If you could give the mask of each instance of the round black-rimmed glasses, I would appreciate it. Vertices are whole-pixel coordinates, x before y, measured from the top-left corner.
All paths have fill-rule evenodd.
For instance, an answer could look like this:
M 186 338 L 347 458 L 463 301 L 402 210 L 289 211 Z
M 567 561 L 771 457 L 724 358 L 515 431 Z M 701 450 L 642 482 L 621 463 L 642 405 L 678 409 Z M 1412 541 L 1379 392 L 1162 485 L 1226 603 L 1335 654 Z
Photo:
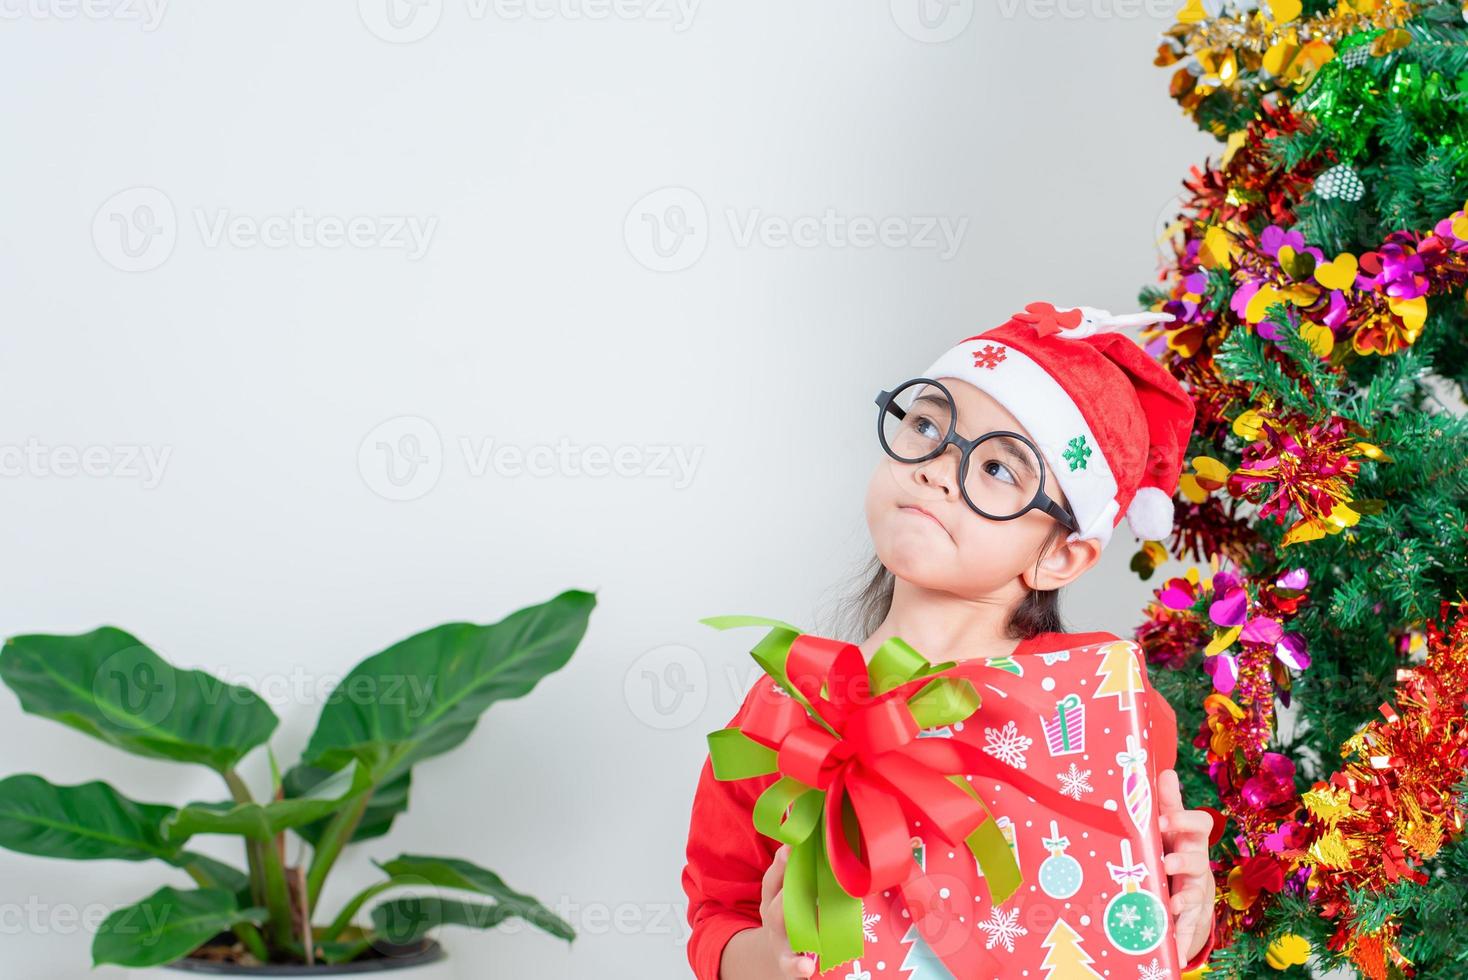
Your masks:
M 892 391 L 880 391 L 875 400 L 879 409 L 878 438 L 889 456 L 903 463 L 919 463 L 936 457 L 953 444 L 960 452 L 958 475 L 961 493 L 969 508 L 992 520 L 1012 520 L 1033 509 L 1041 509 L 1074 533 L 1080 528 L 1070 511 L 1044 492 L 1046 468 L 1036 444 L 1020 433 L 998 430 L 989 432 L 974 440 L 956 434 L 956 404 L 949 390 L 937 380 L 915 377 Z

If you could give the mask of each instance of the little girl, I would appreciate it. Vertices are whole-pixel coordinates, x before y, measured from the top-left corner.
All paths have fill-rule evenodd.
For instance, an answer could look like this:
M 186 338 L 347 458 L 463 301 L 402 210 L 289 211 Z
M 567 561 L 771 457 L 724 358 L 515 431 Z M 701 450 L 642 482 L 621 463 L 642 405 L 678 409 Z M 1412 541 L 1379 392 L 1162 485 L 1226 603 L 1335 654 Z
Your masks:
M 867 489 L 865 513 L 880 567 L 866 594 L 868 636 L 858 646 L 867 659 L 890 637 L 900 637 L 933 663 L 1047 655 L 1119 638 L 1110 633 L 1065 633 L 1058 614 L 1057 593 L 1094 565 L 1122 515 L 1142 540 L 1161 540 L 1173 530 L 1173 500 L 1193 420 L 1193 402 L 1170 375 L 1118 328 L 1172 319 L 1166 314 L 1113 315 L 1087 307 L 1063 309 L 1035 302 L 1004 324 L 954 345 L 919 377 L 877 395 L 881 456 Z M 789 848 L 755 831 L 751 813 L 755 799 L 777 776 L 717 781 L 706 759 L 693 803 L 683 884 L 689 900 L 689 959 L 698 980 L 757 980 L 815 975 L 815 956 L 791 949 L 783 922 L 781 886 Z M 1213 821 L 1208 811 L 1184 809 L 1175 772 L 1176 722 L 1172 709 L 1147 686 L 1158 775 L 1156 790 L 1178 956 L 1186 972 L 1202 965 L 1211 950 L 1215 888 L 1207 857 Z M 859 961 L 832 967 L 821 979 L 902 980 L 950 974 L 928 957 L 921 971 L 905 963 Z M 762 676 L 728 724 L 738 725 L 756 696 L 773 683 Z M 1085 965 L 1066 976 L 1102 976 Z

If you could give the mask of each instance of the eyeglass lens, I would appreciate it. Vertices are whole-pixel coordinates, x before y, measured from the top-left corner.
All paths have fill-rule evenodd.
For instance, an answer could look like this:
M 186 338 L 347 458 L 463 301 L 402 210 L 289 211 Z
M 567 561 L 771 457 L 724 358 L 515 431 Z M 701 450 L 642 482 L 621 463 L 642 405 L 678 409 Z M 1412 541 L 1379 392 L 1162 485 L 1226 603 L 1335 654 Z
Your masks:
M 996 435 L 985 438 L 972 448 L 963 487 L 970 502 L 984 513 L 997 518 L 1009 517 L 1021 512 L 1035 497 L 1043 470 L 1040 460 L 1027 443 L 1013 437 Z M 893 457 L 906 462 L 917 462 L 931 457 L 952 426 L 955 412 L 953 404 L 943 389 L 924 383 L 907 385 L 895 394 L 883 412 L 881 435 L 885 448 Z M 958 447 L 948 447 L 957 458 Z

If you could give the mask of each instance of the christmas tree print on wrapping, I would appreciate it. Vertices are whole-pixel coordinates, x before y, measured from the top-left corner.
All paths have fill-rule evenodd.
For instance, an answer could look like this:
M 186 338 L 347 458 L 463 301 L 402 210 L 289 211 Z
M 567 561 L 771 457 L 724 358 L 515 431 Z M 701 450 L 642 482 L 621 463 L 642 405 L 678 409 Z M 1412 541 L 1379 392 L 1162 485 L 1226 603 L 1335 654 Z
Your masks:
M 908 927 L 901 940 L 908 947 L 900 967 L 904 971 L 908 971 L 907 980 L 956 980 L 914 925 Z M 926 871 L 928 866 L 926 843 L 919 837 L 913 837 L 910 842 L 913 849 L 914 860 L 922 870 Z
M 1134 710 L 1137 695 L 1144 690 L 1141 663 L 1136 645 L 1128 641 L 1117 641 L 1103 645 L 1100 651 L 1102 661 L 1095 674 L 1103 678 L 1093 697 L 1116 696 L 1119 700 L 1119 708 L 1124 711 Z
M 1102 980 L 1102 976 L 1088 965 L 1094 961 L 1083 947 L 1083 939 L 1063 918 L 1059 918 L 1041 944 L 1046 952 L 1041 964 L 1046 980 Z
M 952 974 L 918 932 L 916 925 L 911 925 L 902 938 L 903 942 L 909 944 L 908 951 L 901 964 L 900 969 L 907 972 L 907 980 L 955 980 Z

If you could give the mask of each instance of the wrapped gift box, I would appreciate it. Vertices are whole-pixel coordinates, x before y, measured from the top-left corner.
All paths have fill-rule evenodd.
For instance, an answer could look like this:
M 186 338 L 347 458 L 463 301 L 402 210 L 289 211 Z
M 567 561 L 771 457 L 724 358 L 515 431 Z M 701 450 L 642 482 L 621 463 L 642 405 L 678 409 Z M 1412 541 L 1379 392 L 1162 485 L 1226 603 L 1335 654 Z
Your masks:
M 1149 685 L 1141 648 L 1109 634 L 1047 634 L 1045 643 L 1025 641 L 1011 657 L 934 664 L 894 636 L 865 661 L 858 647 L 756 617 L 717 617 L 703 621 L 721 628 L 758 624 L 774 627 L 750 653 L 772 678 L 769 697 L 756 684 L 740 724 L 709 735 L 716 779 L 760 778 L 765 786 L 751 814 L 759 832 L 794 846 L 784 879 L 784 918 L 794 948 L 818 950 L 821 980 L 1018 977 L 1159 979 L 1180 977 L 1154 792 L 1158 772 L 1173 765 L 1176 749 L 1175 716 Z M 1083 639 L 1068 650 L 1055 642 Z
M 1050 783 L 1075 805 L 1047 806 L 1001 779 L 968 780 L 988 805 L 1017 857 L 1023 885 L 997 908 L 982 887 L 969 895 L 960 861 L 973 866 L 974 855 L 939 838 L 931 827 L 916 826 L 911 840 L 915 862 L 939 884 L 942 912 L 917 925 L 896 888 L 863 898 L 864 955 L 818 973 L 820 980 L 921 980 L 954 977 L 964 980 L 995 975 L 982 954 L 999 958 L 1003 977 L 1067 980 L 1098 977 L 1155 980 L 1180 977 L 1153 787 L 1159 770 L 1172 766 L 1176 739 L 1171 709 L 1159 710 L 1158 697 L 1147 682 L 1142 652 L 1135 643 L 1118 639 L 1070 649 L 964 662 L 942 673 L 970 678 L 984 702 L 968 720 L 920 732 L 919 737 L 963 740 L 1019 771 Z M 1073 817 L 1082 804 L 1096 804 L 1124 815 L 1123 834 L 1104 834 Z M 1040 715 L 1009 694 L 1018 684 L 1043 691 L 1050 708 Z M 1162 760 L 1151 746 L 1166 742 Z

